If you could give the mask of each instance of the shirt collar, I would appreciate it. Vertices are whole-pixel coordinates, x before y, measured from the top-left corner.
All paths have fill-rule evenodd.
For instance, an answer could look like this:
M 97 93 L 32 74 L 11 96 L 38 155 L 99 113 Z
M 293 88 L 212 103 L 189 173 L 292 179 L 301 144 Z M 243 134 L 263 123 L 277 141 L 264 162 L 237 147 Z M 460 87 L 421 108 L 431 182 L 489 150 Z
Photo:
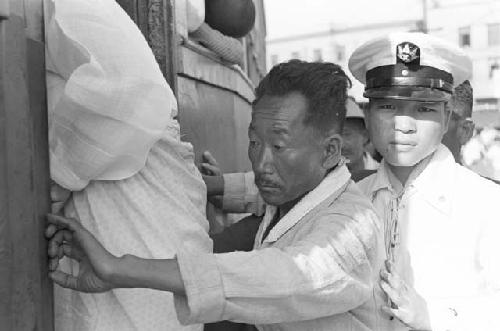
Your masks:
M 340 191 L 349 180 L 351 175 L 346 166 L 344 160 L 342 160 L 337 167 L 326 176 L 318 186 L 303 197 L 273 228 L 263 242 L 271 243 L 277 240 L 312 210 L 328 198 L 334 196 L 334 198 L 340 194 Z M 277 211 L 277 207 L 268 205 L 264 216 L 261 237 Z
M 451 153 L 442 143 L 435 152 L 417 166 L 410 176 L 407 187 L 403 188 L 401 184 L 395 177 L 390 170 L 385 161 L 381 165 L 374 178 L 372 193 L 372 201 L 377 192 L 384 189 L 389 190 L 393 195 L 398 195 L 410 187 L 416 188 L 429 203 L 444 212 L 448 212 L 451 206 L 449 196 L 449 192 L 453 184 L 453 166 L 455 162 Z

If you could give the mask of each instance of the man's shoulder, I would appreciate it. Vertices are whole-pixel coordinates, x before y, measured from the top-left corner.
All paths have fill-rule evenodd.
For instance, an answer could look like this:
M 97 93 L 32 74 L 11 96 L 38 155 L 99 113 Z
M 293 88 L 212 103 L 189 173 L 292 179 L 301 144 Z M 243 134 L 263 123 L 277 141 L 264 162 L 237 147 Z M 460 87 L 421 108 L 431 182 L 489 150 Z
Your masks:
M 491 198 L 493 196 L 500 199 L 500 185 L 499 185 L 493 181 L 483 177 L 469 169 L 456 163 L 455 182 L 458 187 L 458 192 L 466 192 L 466 194 L 477 197 L 473 200 L 478 200 L 478 198 L 486 196 Z
M 371 201 L 362 191 L 358 186 L 358 185 L 351 180 L 346 186 L 343 192 L 322 211 L 323 214 L 334 214 L 346 216 L 351 219 L 360 220 L 368 218 L 372 219 L 377 217 L 375 210 Z

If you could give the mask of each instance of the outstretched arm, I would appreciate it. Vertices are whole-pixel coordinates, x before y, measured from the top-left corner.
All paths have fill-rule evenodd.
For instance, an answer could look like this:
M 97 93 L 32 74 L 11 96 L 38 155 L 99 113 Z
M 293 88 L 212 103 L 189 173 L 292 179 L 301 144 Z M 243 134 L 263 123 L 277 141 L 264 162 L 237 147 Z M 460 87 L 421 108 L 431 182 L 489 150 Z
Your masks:
M 364 303 L 372 293 L 373 271 L 378 269 L 379 237 L 374 219 L 361 217 L 358 221 L 340 214 L 325 214 L 314 221 L 314 229 L 301 239 L 286 247 L 269 247 L 250 252 L 237 252 L 218 254 L 201 253 L 196 251 L 179 251 L 177 260 L 146 260 L 131 256 L 116 257 L 111 254 L 87 231 L 75 220 L 54 216 L 49 217 L 50 225 L 47 235 L 51 240 L 50 244 L 51 270 L 57 269 L 57 260 L 62 256 L 78 257 L 88 272 L 74 276 L 55 271 L 51 272 L 51 278 L 61 286 L 83 291 L 103 291 L 118 287 L 144 287 L 173 292 L 179 319 L 184 324 L 230 320 L 251 323 L 276 323 L 306 320 L 343 313 Z
M 178 265 L 176 259 L 154 260 L 143 259 L 130 255 L 125 255 L 121 257 L 114 256 L 103 247 L 92 234 L 88 231 L 76 220 L 54 215 L 48 215 L 49 224 L 46 231 L 46 236 L 50 239 L 48 252 L 49 256 L 49 262 L 50 278 L 56 283 L 63 287 L 85 292 L 104 292 L 116 288 L 149 288 L 172 292 L 182 296 L 185 292 Z M 80 271 L 76 276 L 57 270 L 58 261 L 64 256 L 77 260 L 80 265 Z

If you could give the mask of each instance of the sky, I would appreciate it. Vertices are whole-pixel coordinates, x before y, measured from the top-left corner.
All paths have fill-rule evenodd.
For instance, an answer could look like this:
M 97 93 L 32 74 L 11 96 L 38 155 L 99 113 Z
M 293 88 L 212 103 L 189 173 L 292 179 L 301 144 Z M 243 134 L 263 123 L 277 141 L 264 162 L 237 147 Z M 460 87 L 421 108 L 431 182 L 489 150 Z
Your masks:
M 286 36 L 326 30 L 332 27 L 346 27 L 397 20 L 416 19 L 421 19 L 423 14 L 422 5 L 423 0 L 264 0 L 268 40 Z M 439 6 L 456 6 L 464 2 L 487 2 L 493 0 L 427 0 L 428 7 Z

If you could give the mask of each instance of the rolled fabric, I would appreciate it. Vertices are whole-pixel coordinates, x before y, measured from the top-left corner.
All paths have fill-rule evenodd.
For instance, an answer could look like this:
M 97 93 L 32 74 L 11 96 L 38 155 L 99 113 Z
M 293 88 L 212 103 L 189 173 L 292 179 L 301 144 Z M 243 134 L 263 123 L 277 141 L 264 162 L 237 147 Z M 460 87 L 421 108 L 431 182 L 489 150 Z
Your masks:
M 164 78 L 146 41 L 138 28 L 115 1 L 107 0 L 52 0 L 49 6 L 53 8 L 46 25 L 47 45 L 46 51 L 49 116 L 49 130 L 51 177 L 60 185 L 72 191 L 82 190 L 92 180 L 119 180 L 132 176 L 144 166 L 148 153 L 153 145 L 158 140 L 177 111 L 176 99 Z
M 205 20 L 205 0 L 186 0 L 187 18 L 187 22 L 188 32 L 192 32 L 198 29 Z
M 237 39 L 224 35 L 220 32 L 212 28 L 206 23 L 202 23 L 200 27 L 197 30 L 190 34 L 190 36 L 214 52 L 225 60 L 232 63 L 241 65 L 243 64 L 245 55 L 242 43 Z

